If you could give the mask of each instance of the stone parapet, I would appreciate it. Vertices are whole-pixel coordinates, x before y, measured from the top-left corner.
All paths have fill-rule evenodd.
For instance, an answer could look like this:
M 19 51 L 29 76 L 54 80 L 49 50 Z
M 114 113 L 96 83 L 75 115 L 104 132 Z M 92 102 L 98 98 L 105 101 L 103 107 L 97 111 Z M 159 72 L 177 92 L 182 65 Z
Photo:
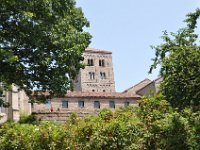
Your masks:
M 74 113 L 75 112 L 70 111 L 67 111 L 63 112 L 37 112 L 37 113 L 35 112 L 31 114 L 35 116 L 37 120 L 42 121 L 47 121 L 58 122 L 63 123 L 67 121 L 69 119 L 70 115 Z M 78 118 L 81 118 L 92 115 L 93 116 L 99 114 L 96 112 L 76 112 Z

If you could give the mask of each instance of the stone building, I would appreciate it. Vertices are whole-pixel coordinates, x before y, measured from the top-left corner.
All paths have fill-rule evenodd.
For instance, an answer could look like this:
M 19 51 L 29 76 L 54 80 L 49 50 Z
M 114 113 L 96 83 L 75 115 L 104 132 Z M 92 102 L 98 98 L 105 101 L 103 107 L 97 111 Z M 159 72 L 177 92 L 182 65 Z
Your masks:
M 122 92 L 125 93 L 130 93 L 137 94 L 141 96 L 147 95 L 152 93 L 150 92 L 155 92 L 156 90 L 155 82 L 154 80 L 152 81 L 146 78 L 146 79 L 143 80 L 137 84 L 129 88 Z
M 147 78 L 143 80 L 131 87 L 123 91 L 122 93 L 130 93 L 135 94 L 141 96 L 150 95 L 154 93 L 157 93 L 159 91 L 160 85 L 162 81 L 162 78 L 160 77 L 156 78 L 158 79 L 152 80 L 151 80 Z
M 128 93 L 119 93 L 115 92 L 111 93 L 101 92 L 81 92 L 75 91 L 77 92 L 71 92 L 67 93 L 65 97 L 61 98 L 55 98 L 51 100 L 51 103 L 47 103 L 46 105 L 42 104 L 36 104 L 34 107 L 33 112 L 36 116 L 42 120 L 53 121 L 65 122 L 68 117 L 69 117 L 71 113 L 75 112 L 77 113 L 79 117 L 84 117 L 87 115 L 96 115 L 100 109 L 107 108 L 111 109 L 113 111 L 121 107 L 126 107 L 130 105 L 135 105 L 137 106 L 138 101 L 141 97 L 139 95 L 135 95 Z
M 83 55 L 84 59 L 83 63 L 86 65 L 85 69 L 81 69 L 79 74 L 74 82 L 74 91 L 89 92 L 115 92 L 115 85 L 113 68 L 112 59 L 112 52 L 103 50 L 99 50 L 91 48 L 87 48 L 84 53 Z
M 2 96 L 3 96 L 4 101 L 9 103 L 10 106 L 6 108 L 5 108 L 1 106 L 0 109 L 0 115 L 2 116 L 0 120 L 0 124 L 8 119 L 15 120 L 13 121 L 18 121 L 21 113 L 31 114 L 31 104 L 29 103 L 29 99 L 23 90 L 20 90 L 17 86 L 13 85 L 12 86 L 12 90 L 8 91 L 4 91 Z
M 134 105 L 137 106 L 140 96 L 135 94 L 127 93 L 119 93 L 115 92 L 111 93 L 101 92 L 79 92 L 75 91 L 77 92 L 70 92 L 65 95 L 65 97 L 61 98 L 56 98 L 52 99 L 50 103 L 44 104 L 35 104 L 34 107 L 33 112 L 37 113 L 38 114 L 46 114 L 45 112 L 49 113 L 48 112 L 52 111 L 49 115 L 53 115 L 53 112 L 58 113 L 70 113 L 74 112 L 88 114 L 94 114 L 100 110 L 100 109 L 107 108 L 113 110 L 113 111 L 118 108 L 122 107 L 126 107 L 130 105 Z M 59 116 L 58 114 L 57 117 Z M 47 116 L 42 116 L 45 117 Z M 56 120 L 59 118 L 55 119 Z
M 50 100 L 45 104 L 34 104 L 32 108 L 29 102 L 28 104 L 29 100 L 24 91 L 20 91 L 16 86 L 13 86 L 13 90 L 6 93 L 6 100 L 12 105 L 8 108 L 0 108 L 0 114 L 5 113 L 7 118 L 15 120 L 19 120 L 19 114 L 23 112 L 28 113 L 28 114 L 32 112 L 38 115 L 43 120 L 52 120 L 65 121 L 69 113 L 76 112 L 83 116 L 86 114 L 95 114 L 99 109 L 108 108 L 114 111 L 117 108 L 122 107 L 126 107 L 130 105 L 137 105 L 139 100 L 141 96 L 151 93 L 153 91 L 157 91 L 162 80 L 161 78 L 152 81 L 148 79 L 145 79 L 137 84 L 129 88 L 123 92 L 115 92 L 115 84 L 113 68 L 112 57 L 112 52 L 110 51 L 95 49 L 91 48 L 87 48 L 83 54 L 84 59 L 83 63 L 86 65 L 84 69 L 81 69 L 79 73 L 73 83 L 74 85 L 74 91 L 67 92 L 64 98 L 54 98 Z
M 137 102 L 141 97 L 135 93 L 130 92 L 128 93 L 121 93 L 115 91 L 115 85 L 113 68 L 112 59 L 112 52 L 104 50 L 100 50 L 91 48 L 87 48 L 83 54 L 84 59 L 83 63 L 87 66 L 83 69 L 82 68 L 74 81 L 74 91 L 68 93 L 62 98 L 55 98 L 50 101 L 46 104 L 35 104 L 32 112 L 38 112 L 43 113 L 52 110 L 55 112 L 82 112 L 93 113 L 100 109 L 107 108 L 114 110 L 120 107 L 125 107 L 131 105 L 137 105 Z

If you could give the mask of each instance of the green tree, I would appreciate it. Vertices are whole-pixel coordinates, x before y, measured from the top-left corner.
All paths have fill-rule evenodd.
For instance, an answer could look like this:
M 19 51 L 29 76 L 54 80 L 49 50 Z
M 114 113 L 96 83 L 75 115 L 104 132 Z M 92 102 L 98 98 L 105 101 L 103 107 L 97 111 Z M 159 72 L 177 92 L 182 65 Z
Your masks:
M 171 150 L 182 149 L 186 150 L 193 149 L 199 149 L 199 123 L 197 123 L 199 120 L 199 113 L 195 113 L 190 110 L 192 109 L 184 109 L 183 111 L 179 112 L 178 112 L 170 106 L 169 102 L 166 101 L 163 96 L 159 93 L 154 96 L 145 97 L 140 100 L 139 105 L 139 111 L 138 116 L 146 126 L 146 130 L 143 132 L 144 144 L 146 149 L 149 150 L 160 149 Z
M 58 96 L 62 96 L 67 90 L 72 88 L 72 79 L 74 79 L 79 70 L 84 65 L 79 62 L 82 60 L 82 53 L 89 43 L 91 36 L 89 33 L 83 31 L 83 27 L 88 27 L 89 23 L 82 12 L 81 8 L 77 8 L 75 0 L 2 0 L 0 4 L 0 81 L 6 85 L 14 84 L 25 90 L 29 94 L 32 89 L 35 88 L 46 91 L 47 89 L 53 95 Z
M 163 77 L 163 81 L 161 85 L 161 91 L 163 94 L 173 107 L 177 107 L 181 110 L 186 107 L 191 106 L 196 110 L 199 110 L 200 106 L 200 75 L 199 77 L 200 69 L 200 47 L 198 41 L 198 36 L 195 32 L 196 24 L 197 24 L 197 20 L 200 14 L 200 9 L 197 9 L 195 13 L 191 13 L 187 15 L 186 21 L 188 25 L 186 28 L 182 28 L 176 33 L 170 33 L 164 32 L 164 35 L 162 36 L 164 43 L 157 46 L 153 47 L 156 51 L 153 65 L 151 66 L 150 73 L 158 64 L 162 67 L 160 72 L 162 77 Z

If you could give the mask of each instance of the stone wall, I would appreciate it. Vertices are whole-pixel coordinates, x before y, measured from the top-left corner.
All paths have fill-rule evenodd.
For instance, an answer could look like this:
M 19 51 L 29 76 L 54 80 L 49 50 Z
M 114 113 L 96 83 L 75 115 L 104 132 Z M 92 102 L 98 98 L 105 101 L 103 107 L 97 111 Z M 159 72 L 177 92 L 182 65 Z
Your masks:
M 26 94 L 23 90 L 19 90 L 18 86 L 12 85 L 12 90 L 10 91 L 6 91 L 5 94 L 5 101 L 8 102 L 10 106 L 7 108 L 3 108 L 4 112 L 7 116 L 7 118 L 15 121 L 18 121 L 20 117 L 20 113 L 22 113 L 31 114 L 32 110 L 31 112 L 31 104 L 29 103 L 29 99 Z
M 132 98 L 101 98 L 90 97 L 86 98 L 55 98 L 51 100 L 51 103 L 45 104 L 34 104 L 33 111 L 34 112 L 50 112 L 51 110 L 51 109 L 55 112 L 65 112 L 69 111 L 78 112 L 94 112 L 99 109 L 94 108 L 94 103 L 95 101 L 99 101 L 100 103 L 100 109 L 106 108 L 110 108 L 109 103 L 110 101 L 114 101 L 115 103 L 115 109 L 119 108 L 120 107 L 125 107 L 125 102 L 128 102 L 130 106 L 131 105 L 136 105 L 138 104 L 136 99 Z M 78 105 L 78 101 L 84 101 L 84 107 L 82 108 L 81 109 Z M 63 108 L 62 103 L 63 101 L 67 101 L 68 103 L 68 108 Z
M 38 113 L 34 112 L 33 113 L 33 114 L 36 118 L 37 120 L 42 121 L 48 121 L 59 122 L 63 123 L 67 121 L 72 113 L 73 113 L 75 112 L 67 111 L 65 112 L 36 112 Z M 92 112 L 76 112 L 78 118 L 81 118 L 92 115 L 97 115 L 97 111 L 96 113 L 94 112 L 90 113 Z

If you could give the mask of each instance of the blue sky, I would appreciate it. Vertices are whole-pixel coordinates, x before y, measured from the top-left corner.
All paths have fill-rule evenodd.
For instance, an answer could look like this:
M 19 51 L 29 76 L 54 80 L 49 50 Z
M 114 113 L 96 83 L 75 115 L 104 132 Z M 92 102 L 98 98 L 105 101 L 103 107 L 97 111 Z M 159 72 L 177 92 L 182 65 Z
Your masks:
M 158 69 L 153 72 L 153 74 L 149 75 L 148 74 L 149 67 L 152 62 L 151 60 L 154 56 L 154 50 L 150 49 L 150 45 L 157 45 L 163 41 L 159 38 L 162 36 L 162 31 L 166 30 L 170 32 L 175 32 L 181 27 L 186 26 L 183 22 L 187 13 L 192 12 L 198 7 L 200 6 L 200 0 L 77 0 L 77 6 L 82 7 L 84 13 L 86 17 L 90 22 L 90 27 L 86 30 L 93 36 L 92 41 L 89 47 L 100 49 L 109 50 L 113 52 L 113 61 L 115 78 L 116 90 L 120 92 L 126 89 L 142 80 L 146 78 L 153 79 L 157 78 L 158 74 Z

